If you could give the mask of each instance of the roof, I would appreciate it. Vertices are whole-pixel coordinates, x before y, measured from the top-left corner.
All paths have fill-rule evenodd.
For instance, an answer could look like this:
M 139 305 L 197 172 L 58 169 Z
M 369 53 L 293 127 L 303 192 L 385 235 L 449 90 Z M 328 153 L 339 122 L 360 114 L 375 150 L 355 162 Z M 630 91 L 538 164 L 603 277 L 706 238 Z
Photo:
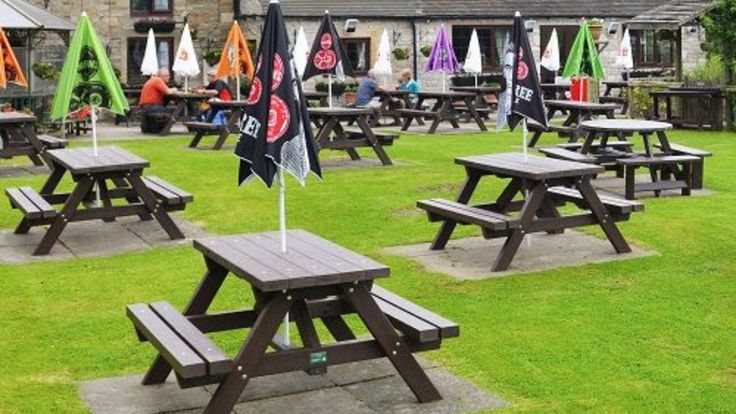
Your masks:
M 338 1 L 320 0 L 289 0 L 281 3 L 283 13 L 285 17 L 321 17 L 326 9 L 334 16 L 348 18 L 372 17 L 379 18 L 393 17 L 398 18 L 465 18 L 469 19 L 488 18 L 512 18 L 515 11 L 519 11 L 526 17 L 542 18 L 547 17 L 569 17 L 573 18 L 592 17 L 634 17 L 655 7 L 668 3 L 669 0 L 499 0 L 373 0 L 367 2 L 363 0 L 342 0 Z M 261 0 L 262 14 L 266 12 L 269 0 Z
M 675 29 L 694 21 L 701 15 L 715 7 L 715 2 L 710 0 L 703 1 L 693 0 L 674 0 L 636 16 L 627 22 L 628 27 L 634 29 Z
M 0 0 L 0 26 L 4 29 L 31 30 L 39 29 L 57 31 L 71 31 L 75 29 L 75 25 L 70 21 L 57 16 L 43 9 L 30 4 L 21 0 Z

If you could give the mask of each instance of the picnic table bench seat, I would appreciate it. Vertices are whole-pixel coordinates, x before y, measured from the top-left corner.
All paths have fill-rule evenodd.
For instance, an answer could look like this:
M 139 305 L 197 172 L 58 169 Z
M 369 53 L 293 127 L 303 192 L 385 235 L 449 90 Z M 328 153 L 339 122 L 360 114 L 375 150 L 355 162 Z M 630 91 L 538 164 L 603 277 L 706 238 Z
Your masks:
M 576 136 L 576 127 L 570 126 L 559 125 L 549 124 L 545 130 L 541 124 L 534 122 L 528 122 L 527 127 L 528 131 L 533 132 L 532 137 L 527 145 L 529 148 L 533 148 L 541 137 L 542 133 L 549 132 L 556 132 L 559 137 L 563 137 L 572 138 Z
M 199 121 L 187 121 L 182 124 L 187 127 L 189 131 L 195 132 L 199 132 L 215 134 L 219 133 L 226 128 L 226 125 L 216 125 L 212 123 Z
M 399 134 L 384 132 L 377 131 L 373 131 L 374 135 L 381 145 L 386 146 L 392 146 L 395 140 L 399 138 Z M 345 133 L 347 134 L 347 138 L 354 141 L 364 140 L 367 147 L 371 145 L 364 133 L 360 129 L 350 128 L 345 128 Z
M 698 157 L 700 161 L 694 161 L 692 164 L 691 179 L 691 188 L 696 189 L 703 189 L 704 165 L 704 158 L 714 155 L 711 152 L 699 149 L 693 148 L 678 144 L 669 143 L 670 150 L 675 155 L 686 155 Z M 654 144 L 655 147 L 662 149 L 661 144 Z
M 570 149 L 555 147 L 551 147 L 547 148 L 538 148 L 539 152 L 544 153 L 547 157 L 556 159 L 579 162 L 588 163 L 595 163 L 597 159 L 593 155 L 583 154 Z
M 631 212 L 639 212 L 644 210 L 644 204 L 636 201 L 622 199 L 620 198 L 600 195 L 599 197 L 602 203 L 613 217 L 613 219 L 618 221 L 626 218 Z M 584 199 L 579 190 L 572 188 L 561 186 L 556 186 L 548 189 L 548 191 L 552 196 L 555 201 L 570 202 L 579 207 L 583 207 Z
M 490 211 L 477 207 L 470 206 L 462 203 L 443 199 L 430 199 L 417 201 L 417 207 L 426 211 L 430 222 L 444 221 L 450 219 L 464 225 L 473 224 L 480 226 L 482 229 L 497 232 L 519 227 L 519 222 L 518 218 Z
M 26 187 L 16 188 L 7 188 L 5 192 L 9 199 L 11 207 L 18 209 L 22 212 L 25 218 L 33 220 L 42 219 L 52 219 L 58 214 L 51 204 L 46 201 L 43 197 L 30 187 Z
M 45 149 L 58 149 L 67 147 L 68 142 L 67 140 L 44 134 L 42 134 L 37 136 L 39 140 L 44 145 Z
M 193 201 L 193 195 L 173 185 L 162 179 L 155 176 L 147 176 L 142 178 L 143 182 L 151 191 L 160 203 L 168 210 L 181 210 L 185 208 L 186 204 Z
M 626 151 L 630 151 L 633 147 L 634 143 L 627 141 L 607 141 L 604 146 L 600 141 L 595 141 L 590 145 L 590 149 L 593 153 L 599 150 L 603 147 Z M 557 147 L 566 149 L 574 151 L 580 151 L 584 144 L 579 142 L 574 143 L 561 143 L 556 145 Z
M 698 157 L 686 155 L 665 155 L 649 157 L 645 156 L 625 158 L 620 159 L 615 162 L 625 168 L 625 190 L 626 198 L 630 200 L 635 199 L 636 192 L 642 192 L 653 191 L 658 198 L 662 190 L 673 190 L 680 189 L 682 195 L 690 195 L 692 174 L 691 173 L 693 164 L 700 161 Z M 641 183 L 635 183 L 635 172 L 638 167 L 649 167 L 653 182 Z M 672 170 L 667 166 L 681 166 L 681 172 L 675 180 L 663 179 L 668 177 Z M 656 177 L 659 171 L 660 177 Z
M 406 117 L 410 117 L 414 118 L 417 117 L 421 117 L 424 119 L 433 119 L 437 117 L 438 113 L 434 111 L 422 109 L 396 109 L 395 112 Z

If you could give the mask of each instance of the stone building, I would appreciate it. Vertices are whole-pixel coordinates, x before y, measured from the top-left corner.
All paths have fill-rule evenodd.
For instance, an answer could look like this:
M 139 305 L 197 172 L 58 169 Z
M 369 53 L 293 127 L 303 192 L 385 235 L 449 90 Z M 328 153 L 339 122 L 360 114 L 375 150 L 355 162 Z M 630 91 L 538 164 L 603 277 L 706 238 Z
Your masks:
M 376 57 L 379 40 L 384 28 L 388 30 L 393 48 L 405 49 L 409 52 L 406 60 L 392 59 L 395 77 L 402 68 L 413 69 L 424 88 L 435 88 L 441 84 L 441 76 L 424 74 L 425 57 L 421 52 L 421 48 L 432 45 L 437 26 L 443 23 L 450 34 L 459 62 L 464 60 L 471 32 L 474 28 L 478 30 L 483 58 L 484 72 L 499 71 L 500 55 L 511 26 L 514 12 L 520 11 L 529 24 L 529 36 L 533 47 L 541 54 L 553 28 L 557 29 L 561 45 L 561 53 L 563 60 L 569 51 L 582 18 L 600 18 L 604 20 L 602 40 L 607 43 L 601 54 L 608 79 L 618 79 L 621 75 L 615 59 L 627 21 L 658 6 L 669 3 L 673 0 L 564 0 L 552 2 L 543 0 L 464 0 L 460 1 L 438 0 L 374 0 L 370 1 L 352 0 L 333 1 L 321 0 L 288 0 L 281 3 L 290 34 L 303 26 L 310 42 L 314 36 L 325 10 L 329 9 L 337 28 L 347 47 L 353 66 L 359 68 L 358 73 L 363 73 L 370 68 Z M 634 51 L 635 69 L 658 69 L 666 72 L 674 70 L 676 63 L 675 34 L 668 30 L 631 30 Z M 682 64 L 685 71 L 695 67 L 706 57 L 700 46 L 704 39 L 704 31 L 696 24 L 679 28 L 682 44 Z M 251 39 L 258 39 L 268 0 L 236 0 L 239 18 Z M 353 31 L 346 30 L 347 19 L 357 19 L 357 28 Z

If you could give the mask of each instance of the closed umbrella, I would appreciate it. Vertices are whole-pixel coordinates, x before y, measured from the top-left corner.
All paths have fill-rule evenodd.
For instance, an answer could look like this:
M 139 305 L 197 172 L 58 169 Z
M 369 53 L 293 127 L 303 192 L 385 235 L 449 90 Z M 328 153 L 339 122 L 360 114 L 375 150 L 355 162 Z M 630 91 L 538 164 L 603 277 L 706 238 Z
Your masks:
M 200 68 L 196 56 L 188 24 L 187 22 L 184 27 L 181 39 L 176 53 L 176 57 L 172 69 L 173 71 L 181 76 L 184 76 L 185 81 L 184 86 L 184 91 L 187 92 L 188 88 L 188 76 L 197 76 L 200 72 Z
M 0 67 L 0 87 L 6 88 L 8 82 L 14 83 L 19 86 L 27 87 L 27 83 L 25 77 L 8 39 L 4 31 L 0 27 L 0 51 L 2 58 L 2 67 Z
M 586 75 L 596 80 L 605 78 L 603 66 L 599 56 L 595 42 L 589 29 L 587 21 L 583 21 L 575 39 L 565 65 L 563 72 L 564 77 L 582 76 Z M 581 86 L 580 90 L 582 95 L 583 88 Z
M 234 77 L 236 80 L 236 99 L 240 101 L 240 76 L 243 75 L 252 80 L 255 68 L 247 45 L 245 37 L 237 21 L 234 21 L 228 34 L 227 39 L 222 51 L 216 75 L 217 78 Z
M 482 73 L 482 63 L 480 45 L 476 29 L 473 29 L 471 36 L 465 61 L 463 65 L 463 68 L 466 73 L 471 73 L 475 75 L 475 86 L 478 86 L 478 74 Z
M 443 93 L 446 89 L 446 81 L 445 79 L 446 73 L 457 73 L 459 65 L 451 43 L 446 33 L 444 24 L 442 24 L 438 30 L 434 44 L 429 56 L 427 64 L 425 68 L 425 72 L 430 73 L 438 71 L 442 73 L 442 79 Z
M 626 29 L 623 36 L 616 59 L 616 65 L 620 67 L 627 72 L 634 68 L 631 41 L 629 31 L 630 30 Z
M 293 53 L 294 64 L 299 75 L 301 77 L 304 73 L 307 63 L 310 51 L 308 41 L 305 34 L 304 30 L 302 26 L 300 26 L 298 31 L 296 37 Z
M 385 76 L 390 81 L 392 73 L 391 60 L 391 49 L 388 32 L 384 29 L 380 40 L 375 63 L 373 68 L 377 75 Z
M 556 28 L 553 28 L 549 41 L 546 47 L 542 56 L 541 62 L 541 66 L 548 70 L 556 73 L 561 67 L 560 60 L 560 54 L 558 38 Z
M 143 61 L 142 61 L 140 70 L 143 75 L 148 75 L 148 76 L 157 74 L 159 68 L 157 55 L 156 48 L 156 43 L 153 29 L 151 28 L 148 32 L 147 40 L 145 48 Z

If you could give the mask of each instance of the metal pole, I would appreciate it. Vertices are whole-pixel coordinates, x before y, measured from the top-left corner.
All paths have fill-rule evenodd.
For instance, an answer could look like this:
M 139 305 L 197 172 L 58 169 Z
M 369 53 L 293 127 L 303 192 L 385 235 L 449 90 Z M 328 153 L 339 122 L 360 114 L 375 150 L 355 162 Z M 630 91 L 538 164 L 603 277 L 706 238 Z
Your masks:
M 528 136 L 527 119 L 523 118 L 522 124 L 523 138 L 523 145 L 524 163 L 528 163 L 528 155 L 527 142 Z
M 332 108 L 333 104 L 332 103 L 332 74 L 328 74 L 328 96 L 329 108 Z
M 284 170 L 282 166 L 278 166 L 279 195 L 279 218 L 281 249 L 282 254 L 287 254 L 286 233 L 286 221 L 285 198 L 285 187 Z M 289 320 L 289 315 L 288 313 L 284 316 L 283 327 L 284 325 L 283 336 L 283 344 L 290 347 Z

